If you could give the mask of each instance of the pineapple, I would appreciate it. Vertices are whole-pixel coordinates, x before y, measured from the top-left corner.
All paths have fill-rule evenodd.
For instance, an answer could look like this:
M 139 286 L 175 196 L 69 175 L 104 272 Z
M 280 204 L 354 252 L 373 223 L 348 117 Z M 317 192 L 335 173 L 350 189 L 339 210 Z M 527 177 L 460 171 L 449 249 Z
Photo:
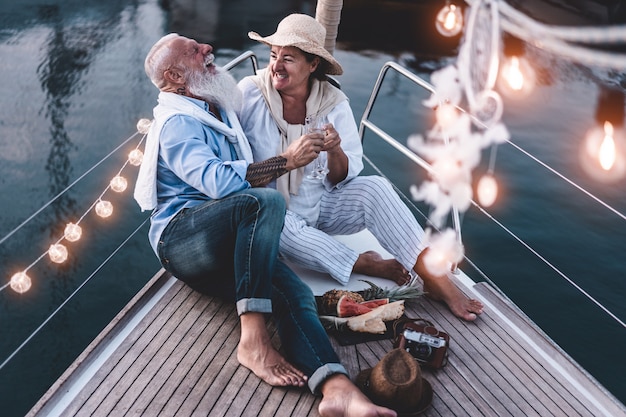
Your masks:
M 371 282 L 366 280 L 360 280 L 366 283 L 371 287 L 358 292 L 365 300 L 371 300 L 375 299 L 388 298 L 390 303 L 391 302 L 402 300 L 409 300 L 417 298 L 423 295 L 424 293 L 421 289 L 415 286 L 400 286 L 390 289 L 386 287 L 382 288 Z
M 359 303 L 365 301 L 363 297 L 358 293 L 350 291 L 333 289 L 334 290 L 330 290 L 323 294 L 321 301 L 320 309 L 322 314 L 327 314 L 336 315 L 337 304 L 340 298 L 344 295 L 353 301 Z

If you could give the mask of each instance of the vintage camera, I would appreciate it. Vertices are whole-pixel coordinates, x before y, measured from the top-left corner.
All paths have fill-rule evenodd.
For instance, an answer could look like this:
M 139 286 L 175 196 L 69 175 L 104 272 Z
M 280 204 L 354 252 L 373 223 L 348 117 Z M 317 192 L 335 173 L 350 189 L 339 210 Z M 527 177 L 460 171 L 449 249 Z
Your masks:
M 408 352 L 418 361 L 433 368 L 438 368 L 445 365 L 444 361 L 447 357 L 447 346 L 446 339 L 440 336 L 436 336 L 414 330 L 409 328 L 405 328 L 402 334 L 404 338 L 404 349 Z

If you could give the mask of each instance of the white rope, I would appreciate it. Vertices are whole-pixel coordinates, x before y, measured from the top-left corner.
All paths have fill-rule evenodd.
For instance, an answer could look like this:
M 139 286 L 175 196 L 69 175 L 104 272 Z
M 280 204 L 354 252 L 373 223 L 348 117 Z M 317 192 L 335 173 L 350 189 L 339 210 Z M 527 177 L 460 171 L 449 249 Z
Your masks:
M 597 44 L 614 45 L 626 43 L 626 25 L 617 25 L 597 27 L 593 26 L 583 27 L 568 27 L 547 25 L 537 21 L 519 11 L 504 1 L 500 0 L 491 0 L 497 3 L 501 17 L 500 24 L 503 30 L 539 48 L 546 50 L 553 54 L 587 66 L 600 67 L 622 71 L 626 66 L 626 55 L 621 53 L 605 51 L 571 43 L 586 44 Z M 481 0 L 464 0 L 471 6 L 480 6 Z

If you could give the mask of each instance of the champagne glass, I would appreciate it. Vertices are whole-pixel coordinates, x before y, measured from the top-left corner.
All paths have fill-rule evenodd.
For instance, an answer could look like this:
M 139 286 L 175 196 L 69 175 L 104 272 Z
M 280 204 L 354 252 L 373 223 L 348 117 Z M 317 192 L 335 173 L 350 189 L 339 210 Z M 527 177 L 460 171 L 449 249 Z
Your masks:
M 305 122 L 305 132 L 308 133 L 318 132 L 320 133 L 325 134 L 324 126 L 328 124 L 328 120 L 326 116 L 315 115 L 311 115 L 306 117 Z M 328 172 L 318 155 L 315 161 L 314 169 L 307 175 L 307 178 L 319 180 L 323 179 Z

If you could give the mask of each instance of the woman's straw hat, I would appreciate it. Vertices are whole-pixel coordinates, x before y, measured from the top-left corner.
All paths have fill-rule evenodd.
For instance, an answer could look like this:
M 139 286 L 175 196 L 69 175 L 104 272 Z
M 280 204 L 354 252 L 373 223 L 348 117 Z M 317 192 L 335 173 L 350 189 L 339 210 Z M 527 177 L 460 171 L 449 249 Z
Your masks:
M 291 14 L 283 19 L 279 24 L 275 33 L 266 37 L 263 37 L 257 33 L 252 31 L 247 34 L 252 39 L 266 44 L 270 46 L 274 45 L 283 47 L 288 46 L 294 46 L 306 52 L 319 56 L 329 63 L 329 67 L 326 73 L 330 75 L 341 75 L 343 71 L 342 67 L 324 47 L 326 32 L 325 27 L 312 17 L 304 14 Z
M 370 368 L 360 372 L 354 383 L 376 404 L 390 408 L 396 411 L 399 417 L 416 416 L 425 411 L 431 404 L 433 396 L 433 390 L 431 384 L 422 377 L 420 366 L 408 352 L 400 348 L 396 348 L 387 353 L 374 368 Z

